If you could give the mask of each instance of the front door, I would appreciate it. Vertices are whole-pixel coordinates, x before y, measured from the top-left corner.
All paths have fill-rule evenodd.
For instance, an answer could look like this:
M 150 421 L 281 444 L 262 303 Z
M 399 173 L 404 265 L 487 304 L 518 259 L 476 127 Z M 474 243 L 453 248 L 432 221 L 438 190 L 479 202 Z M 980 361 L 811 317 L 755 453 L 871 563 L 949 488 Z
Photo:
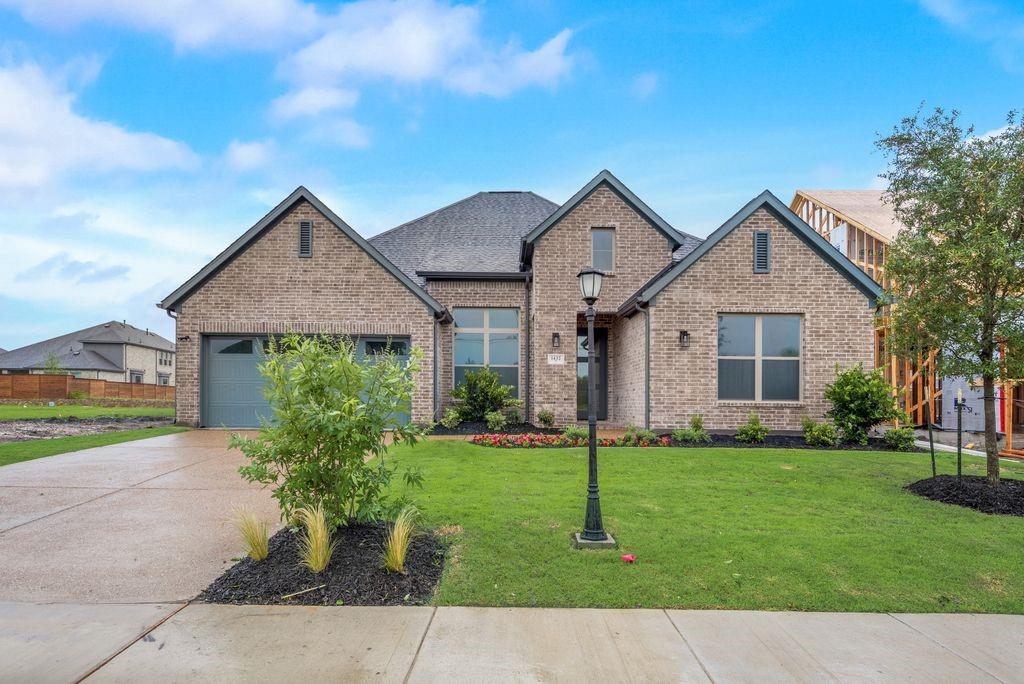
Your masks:
M 595 328 L 595 366 L 596 374 L 597 420 L 607 420 L 607 329 L 601 328 Z M 584 327 L 578 330 L 577 341 L 577 420 L 588 420 L 588 364 L 587 331 Z

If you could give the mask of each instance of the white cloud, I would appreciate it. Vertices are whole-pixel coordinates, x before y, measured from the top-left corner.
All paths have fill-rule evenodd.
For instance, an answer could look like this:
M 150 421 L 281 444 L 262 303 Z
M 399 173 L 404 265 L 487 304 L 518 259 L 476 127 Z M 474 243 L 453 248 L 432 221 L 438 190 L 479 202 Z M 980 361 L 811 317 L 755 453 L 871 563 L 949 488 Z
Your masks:
M 198 158 L 185 145 L 151 133 L 128 131 L 114 124 L 85 117 L 74 111 L 75 97 L 60 74 L 48 74 L 36 64 L 25 63 L 15 66 L 0 67 L 0 165 L 0 189 L 27 189 L 40 187 L 68 173 L 88 170 L 91 174 L 123 170 L 144 171 L 187 168 L 194 165 Z
M 168 36 L 179 50 L 203 48 L 238 48 L 254 50 L 273 48 L 314 32 L 317 26 L 317 14 L 315 6 L 296 0 L 0 0 L 0 5 L 18 10 L 28 22 L 49 28 L 68 29 L 91 22 L 122 26 L 138 30 L 157 32 Z
M 633 96 L 638 99 L 642 100 L 646 99 L 656 92 L 659 85 L 659 78 L 657 74 L 652 72 L 646 72 L 637 75 L 632 82 L 630 90 Z
M 368 147 L 371 141 L 369 130 L 354 120 L 347 118 L 322 121 L 312 129 L 311 133 L 314 138 L 329 143 L 348 148 L 359 149 Z
M 384 78 L 399 83 L 416 84 L 434 81 L 453 91 L 468 94 L 482 94 L 500 97 L 527 86 L 554 86 L 571 71 L 574 59 L 566 51 L 572 32 L 565 29 L 535 50 L 524 50 L 513 40 L 500 49 L 487 45 L 480 31 L 481 12 L 478 6 L 456 5 L 440 0 L 413 0 L 401 3 L 384 0 L 359 0 L 342 6 L 335 15 L 325 21 L 325 31 L 320 38 L 286 58 L 278 70 L 284 78 L 299 84 L 325 86 Z
M 274 118 L 280 120 L 286 120 L 301 117 L 311 117 L 340 109 L 347 109 L 353 107 L 359 99 L 359 93 L 353 90 L 335 87 L 309 86 L 286 94 L 275 99 L 271 104 L 271 113 Z
M 225 153 L 225 161 L 231 169 L 242 172 L 251 171 L 264 167 L 270 160 L 274 145 L 271 140 L 244 142 L 237 140 L 231 140 Z
M 970 38 L 987 44 L 998 61 L 1009 71 L 1021 71 L 1024 67 L 1024 14 L 1007 8 L 995 3 L 984 0 L 918 0 L 925 11 L 952 29 Z

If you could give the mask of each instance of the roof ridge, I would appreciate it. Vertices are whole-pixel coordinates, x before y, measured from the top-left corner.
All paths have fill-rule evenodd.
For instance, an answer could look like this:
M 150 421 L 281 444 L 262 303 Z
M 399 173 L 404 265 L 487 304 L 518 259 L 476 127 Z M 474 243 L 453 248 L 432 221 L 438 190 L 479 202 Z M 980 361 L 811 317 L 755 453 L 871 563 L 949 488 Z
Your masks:
M 477 192 L 420 216 L 409 220 L 366 239 L 371 241 L 405 227 L 411 224 L 422 220 L 458 205 L 486 192 L 478 190 Z

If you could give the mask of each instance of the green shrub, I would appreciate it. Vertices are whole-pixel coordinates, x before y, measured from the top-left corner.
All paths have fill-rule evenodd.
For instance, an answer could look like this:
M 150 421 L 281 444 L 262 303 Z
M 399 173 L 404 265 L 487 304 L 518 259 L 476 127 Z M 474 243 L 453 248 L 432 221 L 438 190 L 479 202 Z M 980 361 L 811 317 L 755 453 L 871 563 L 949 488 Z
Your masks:
M 546 409 L 538 412 L 537 415 L 537 420 L 542 427 L 549 428 L 553 427 L 554 423 L 554 415 L 552 411 Z
M 652 430 L 643 429 L 633 425 L 628 425 L 625 434 L 617 441 L 623 446 L 648 446 L 656 441 L 657 436 Z
M 451 429 L 456 429 L 462 421 L 462 417 L 458 409 L 454 407 L 448 407 L 443 412 L 440 424 L 446 428 Z
M 385 463 L 389 433 L 396 443 L 415 443 L 423 429 L 416 425 L 394 425 L 394 413 L 411 413 L 411 400 L 423 352 L 414 348 L 407 362 L 389 353 L 378 357 L 374 363 L 362 363 L 357 357 L 353 343 L 346 338 L 289 334 L 278 340 L 272 338 L 259 370 L 266 379 L 265 395 L 272 409 L 272 419 L 263 421 L 258 435 L 252 439 L 233 434 L 230 445 L 241 450 L 249 462 L 238 470 L 244 479 L 270 487 L 285 520 L 292 520 L 294 511 L 322 507 L 330 530 L 351 520 L 372 520 L 388 515 L 397 502 L 390 505 L 385 500 L 395 470 Z M 404 471 L 405 483 L 415 486 L 421 484 L 422 476 L 415 470 Z
M 490 411 L 485 416 L 485 421 L 489 430 L 496 432 L 503 430 L 506 426 L 508 421 L 505 413 L 501 411 Z
M 709 443 L 713 440 L 704 426 L 703 417 L 701 414 L 694 414 L 690 420 L 690 424 L 688 428 L 681 428 L 674 431 L 672 437 L 676 442 L 688 444 L 704 444 Z
M 562 434 L 563 437 L 568 440 L 589 440 L 589 429 L 581 426 L 573 425 L 568 425 L 563 429 Z
M 486 367 L 478 370 L 467 371 L 463 382 L 452 391 L 452 396 L 456 402 L 458 410 L 463 420 L 470 421 L 484 421 L 487 414 L 494 411 L 503 412 L 511 408 L 519 408 L 523 403 L 513 397 L 513 387 L 501 384 L 499 375 L 494 371 Z
M 806 443 L 811 446 L 818 446 L 833 447 L 837 445 L 839 441 L 838 433 L 833 425 L 826 421 L 822 422 L 818 422 L 807 416 L 802 419 L 803 435 Z
M 768 426 L 762 423 L 756 413 L 751 412 L 746 423 L 738 428 L 735 437 L 738 441 L 748 443 L 760 443 L 764 442 L 770 430 Z
M 522 423 L 522 412 L 518 406 L 514 406 L 507 409 L 504 413 L 507 423 L 513 425 Z
M 880 369 L 866 371 L 859 365 L 844 371 L 837 367 L 835 382 L 826 386 L 824 398 L 832 404 L 827 414 L 839 431 L 845 441 L 866 445 L 869 430 L 880 423 L 900 417 L 892 387 L 885 380 Z
M 914 429 L 908 426 L 889 429 L 882 435 L 887 447 L 895 451 L 914 451 L 916 436 Z
M 88 396 L 85 392 L 76 390 L 68 392 L 67 399 L 75 403 L 80 403 L 88 399 Z

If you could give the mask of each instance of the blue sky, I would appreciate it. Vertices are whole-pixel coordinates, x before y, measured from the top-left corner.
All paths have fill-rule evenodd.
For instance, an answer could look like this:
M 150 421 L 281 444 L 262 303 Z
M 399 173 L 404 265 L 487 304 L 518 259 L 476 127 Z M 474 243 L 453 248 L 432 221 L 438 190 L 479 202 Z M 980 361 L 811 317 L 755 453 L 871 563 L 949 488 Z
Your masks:
M 796 187 L 870 187 L 884 164 L 872 141 L 922 104 L 957 109 L 982 132 L 1003 126 L 1006 111 L 1020 106 L 1024 76 L 1024 7 L 1004 0 L 946 0 L 608 3 L 527 1 L 465 4 L 445 1 L 313 3 L 296 0 L 0 0 L 0 346 L 7 349 L 106 320 L 123 319 L 172 337 L 172 321 L 154 305 L 301 183 L 367 236 L 483 189 L 530 189 L 561 203 L 602 168 L 610 169 L 678 229 L 704 236 L 765 187 L 789 202 Z

